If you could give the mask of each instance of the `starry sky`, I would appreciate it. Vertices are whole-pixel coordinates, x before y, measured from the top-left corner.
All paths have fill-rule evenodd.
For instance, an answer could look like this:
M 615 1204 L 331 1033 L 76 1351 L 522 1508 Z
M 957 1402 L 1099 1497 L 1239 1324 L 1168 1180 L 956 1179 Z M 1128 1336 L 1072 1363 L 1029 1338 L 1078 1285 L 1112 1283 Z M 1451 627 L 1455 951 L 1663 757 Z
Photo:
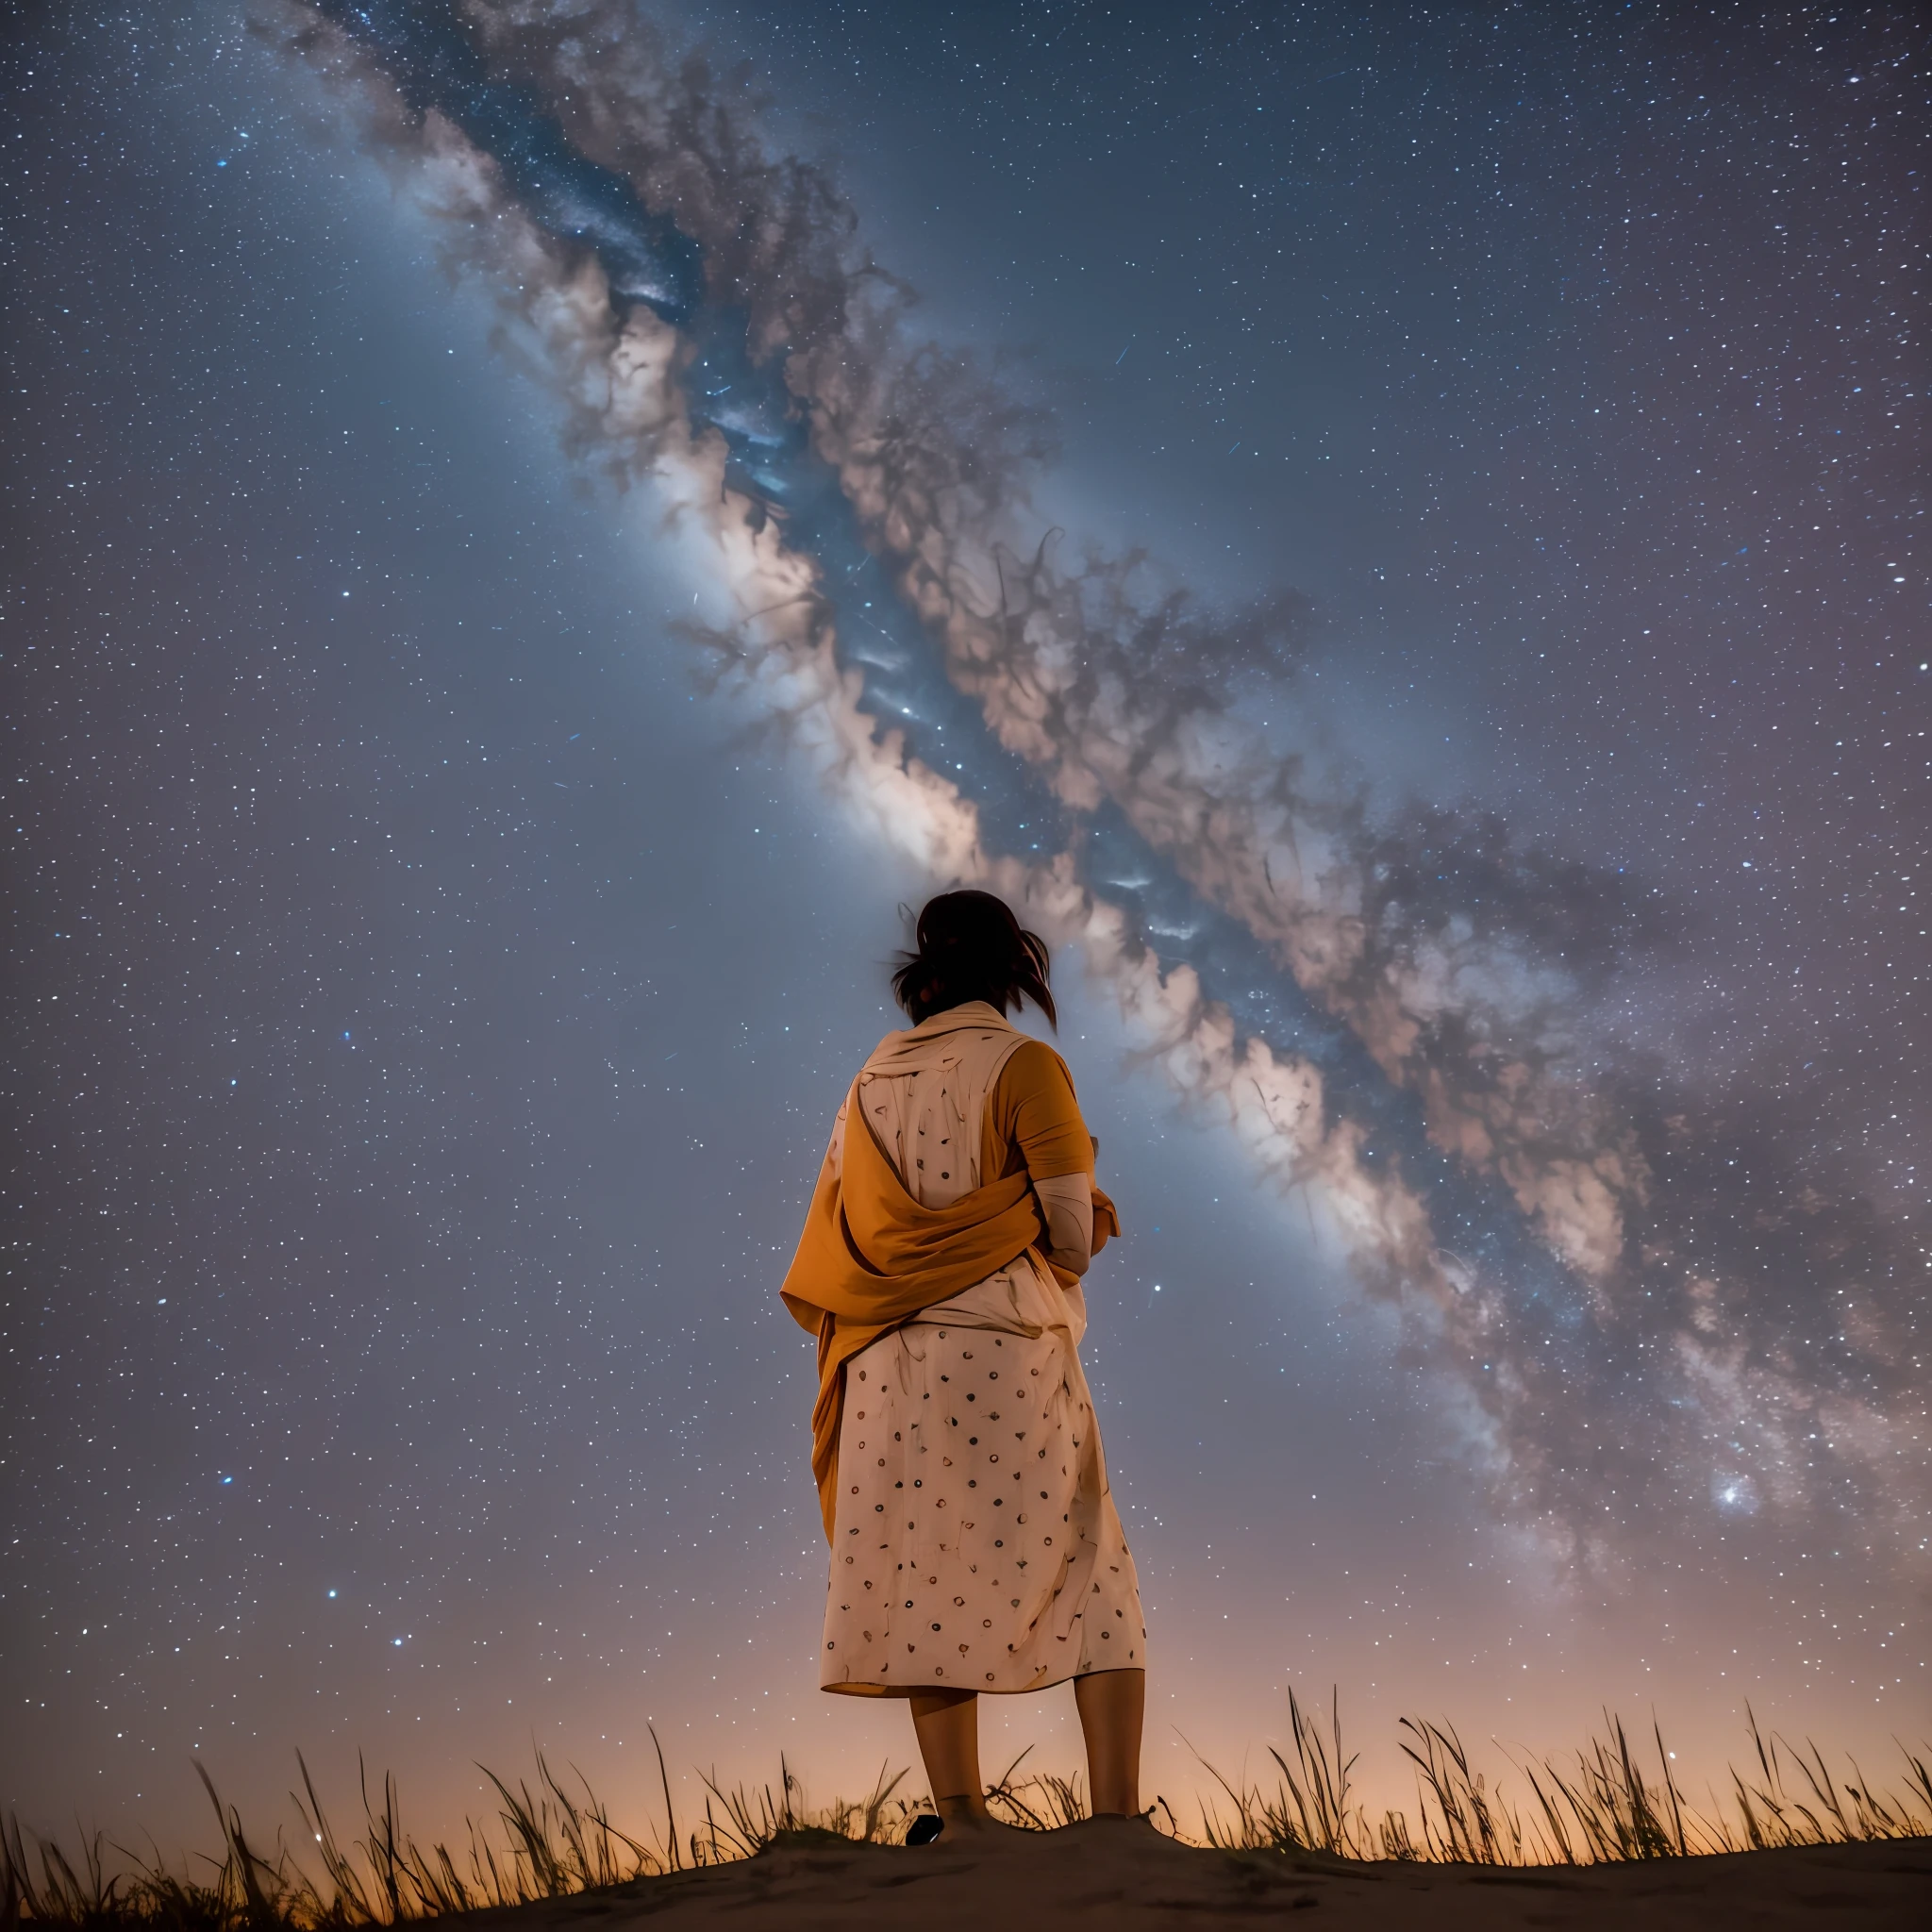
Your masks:
M 855 1791 L 912 1755 L 903 1717 L 815 1690 L 824 1559 L 808 1459 L 811 1357 L 774 1297 L 843 1083 L 882 1031 L 906 906 L 958 881 L 1002 890 L 1054 943 L 1067 1053 L 1128 1234 L 1090 1277 L 1089 1365 L 1150 1619 L 1149 1789 L 1181 1800 L 1283 1739 L 1289 1689 L 1339 1695 L 1369 1801 L 1408 1803 L 1394 1720 L 1445 1714 L 1494 1755 L 1578 1742 L 1605 1707 L 1664 1719 L 1694 1790 L 1745 1748 L 1743 1711 L 1875 1761 L 1932 1727 L 1923 1087 L 1931 641 L 1923 551 L 1927 29 L 1909 7 L 662 4 L 605 0 L 208 0 L 25 9 L 0 44 L 8 1024 L 0 1427 L 0 1805 L 172 1844 L 207 1837 L 193 1760 L 273 1827 L 299 1750 L 346 1813 L 359 1753 L 398 1774 L 412 1829 L 486 1808 L 475 1763 L 575 1762 L 625 1818 L 656 1816 L 655 1725 L 687 1807 L 702 1769 Z M 987 1757 L 1075 1762 L 1065 1692 L 989 1707 Z

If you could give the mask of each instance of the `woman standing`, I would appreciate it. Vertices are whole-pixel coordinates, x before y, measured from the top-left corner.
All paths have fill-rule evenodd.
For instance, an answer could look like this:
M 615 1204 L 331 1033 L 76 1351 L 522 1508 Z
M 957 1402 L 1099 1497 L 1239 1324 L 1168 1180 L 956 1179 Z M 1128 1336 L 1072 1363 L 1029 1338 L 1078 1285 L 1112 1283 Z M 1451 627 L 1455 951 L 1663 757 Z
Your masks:
M 1111 1202 L 1092 1185 L 1093 1149 L 1060 1056 L 1007 1022 L 1028 998 L 1055 1024 L 1045 946 L 993 895 L 965 890 L 928 901 L 893 989 L 913 1027 L 887 1036 L 861 1069 L 840 1112 L 783 1299 L 820 1344 L 812 1458 L 833 1557 L 821 1665 L 825 1690 L 908 1699 L 941 1826 L 948 1832 L 990 1826 L 978 1764 L 976 1698 L 1074 1681 L 1095 1813 L 1136 1813 L 1146 1648 L 1135 1572 L 1109 1491 L 1092 1406 L 1076 1350 L 1086 1321 L 1080 1280 L 1095 1249 L 1119 1227 Z

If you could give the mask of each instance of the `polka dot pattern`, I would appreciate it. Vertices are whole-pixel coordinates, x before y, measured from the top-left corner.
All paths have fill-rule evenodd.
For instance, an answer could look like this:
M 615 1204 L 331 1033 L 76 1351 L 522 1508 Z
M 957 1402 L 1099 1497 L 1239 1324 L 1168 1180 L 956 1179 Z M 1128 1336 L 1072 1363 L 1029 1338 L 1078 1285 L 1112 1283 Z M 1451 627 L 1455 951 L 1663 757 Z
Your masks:
M 840 1448 L 838 1501 L 821 1677 L 825 1690 L 956 1688 L 992 1692 L 1026 1691 L 1101 1669 L 1145 1667 L 1145 1638 L 1133 1563 L 1108 1488 L 1090 1393 L 1065 1330 L 1027 1335 L 915 1323 L 880 1340 L 849 1364 Z

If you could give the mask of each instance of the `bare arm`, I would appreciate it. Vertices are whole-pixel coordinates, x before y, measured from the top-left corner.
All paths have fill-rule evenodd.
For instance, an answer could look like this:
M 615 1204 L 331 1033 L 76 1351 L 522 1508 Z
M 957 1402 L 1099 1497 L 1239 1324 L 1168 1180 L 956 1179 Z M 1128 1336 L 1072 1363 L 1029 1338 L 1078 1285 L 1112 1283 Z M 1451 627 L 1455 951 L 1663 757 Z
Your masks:
M 1076 1276 L 1083 1276 L 1091 1265 L 1092 1242 L 1092 1203 L 1091 1179 L 1084 1172 L 1037 1179 L 1032 1183 L 1046 1222 L 1050 1261 Z

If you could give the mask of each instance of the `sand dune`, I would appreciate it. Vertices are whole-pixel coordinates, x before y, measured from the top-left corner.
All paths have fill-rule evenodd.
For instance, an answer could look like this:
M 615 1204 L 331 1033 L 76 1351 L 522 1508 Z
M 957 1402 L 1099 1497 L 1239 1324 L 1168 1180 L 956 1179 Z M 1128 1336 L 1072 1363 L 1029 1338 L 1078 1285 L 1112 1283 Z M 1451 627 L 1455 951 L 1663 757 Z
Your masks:
M 1246 1924 L 1333 1924 L 1365 1932 L 1510 1932 L 1516 1927 L 1645 1928 L 1645 1932 L 1724 1932 L 1736 1927 L 1880 1928 L 1932 1932 L 1932 1840 L 1923 1839 L 1579 1868 L 1505 1869 L 1399 1863 L 1352 1864 L 1313 1856 L 1216 1852 L 1180 1845 L 1140 1824 L 1102 1819 L 1049 1833 L 920 1848 L 791 1841 L 746 1861 L 477 1916 L 479 1932 L 618 1932 L 634 1920 L 660 1928 L 732 1925 L 749 1932 L 868 1932 L 867 1928 L 918 1928 L 918 1932 L 1022 1932 L 1022 1928 L 1141 1928 Z

